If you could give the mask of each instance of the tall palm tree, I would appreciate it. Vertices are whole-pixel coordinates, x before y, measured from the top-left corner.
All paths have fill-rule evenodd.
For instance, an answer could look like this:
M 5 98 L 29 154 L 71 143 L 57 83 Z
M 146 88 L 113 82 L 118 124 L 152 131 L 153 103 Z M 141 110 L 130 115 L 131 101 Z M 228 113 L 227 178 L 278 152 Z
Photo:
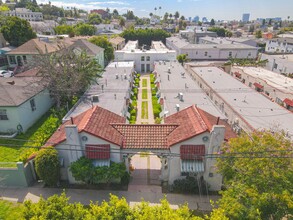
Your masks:
M 155 16 L 156 14 L 157 8 L 155 6 L 154 11 L 155 9 Z
M 161 14 L 160 13 L 161 13 L 161 9 L 162 9 L 160 5 L 159 7 L 159 15 L 161 18 Z

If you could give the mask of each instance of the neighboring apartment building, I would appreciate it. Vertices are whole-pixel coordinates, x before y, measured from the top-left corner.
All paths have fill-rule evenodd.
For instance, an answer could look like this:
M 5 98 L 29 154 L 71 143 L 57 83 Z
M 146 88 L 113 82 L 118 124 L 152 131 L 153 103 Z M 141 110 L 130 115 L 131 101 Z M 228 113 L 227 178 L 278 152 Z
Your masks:
M 293 53 L 293 38 L 275 38 L 267 41 L 265 51 L 269 53 Z
M 261 54 L 261 60 L 268 60 L 268 61 L 265 68 L 272 71 L 277 73 L 281 73 L 286 75 L 291 74 L 293 74 L 293 54 L 266 54 L 265 53 Z
M 138 41 L 128 41 L 128 42 L 122 50 L 116 50 L 114 53 L 115 57 L 115 61 L 134 61 L 135 65 L 135 70 L 142 73 L 150 72 L 154 70 L 154 62 L 157 61 L 170 61 L 176 60 L 176 51 L 167 49 L 164 44 L 160 41 L 153 41 L 150 50 L 142 49 L 138 49 Z
M 256 59 L 258 54 L 258 48 L 243 44 L 238 44 L 230 42 L 227 44 L 192 44 L 183 39 L 176 37 L 171 37 L 166 39 L 166 43 L 167 47 L 171 49 L 176 50 L 177 55 L 182 54 L 186 54 L 190 60 L 226 60 L 231 57 L 236 58 L 246 59 L 248 58 L 252 59 Z
M 285 100 L 290 99 L 288 100 L 293 100 L 293 79 L 287 77 L 277 73 L 272 72 L 268 70 L 262 68 L 248 67 L 232 67 L 231 72 L 233 75 L 243 83 L 252 88 L 263 94 L 270 99 L 281 105 L 285 105 Z
M 15 8 L 15 10 L 11 11 L 4 12 L 4 15 L 9 16 L 15 16 L 28 21 L 42 21 L 43 19 L 43 14 L 40 12 L 32 12 L 31 10 L 24 8 Z
M 215 167 L 216 158 L 205 158 L 204 154 L 216 154 L 220 152 L 220 147 L 224 140 L 228 140 L 236 136 L 229 125 L 225 122 L 207 113 L 199 108 L 192 106 L 166 118 L 164 124 L 152 124 L 130 125 L 125 123 L 125 118 L 100 107 L 95 106 L 64 123 L 52 136 L 48 141 L 48 145 L 53 145 L 57 150 L 64 163 L 61 169 L 61 180 L 67 180 L 71 183 L 76 183 L 76 181 L 72 176 L 69 167 L 71 163 L 84 156 L 92 160 L 95 166 L 109 166 L 111 161 L 118 163 L 121 162 L 125 163 L 128 171 L 131 163 L 131 157 L 140 152 L 151 152 L 161 157 L 161 170 L 160 181 L 171 184 L 177 179 L 182 178 L 188 174 L 204 179 L 210 187 L 209 190 L 214 191 L 220 190 L 222 185 L 222 176 L 216 172 Z M 169 154 L 174 154 L 179 156 L 173 157 Z
M 256 91 L 254 87 L 251 88 L 233 77 L 229 74 L 218 68 L 214 67 L 194 67 L 191 65 L 187 65 L 187 70 L 198 84 L 208 95 L 215 104 L 225 115 L 228 119 L 228 122 L 237 133 L 243 130 L 246 132 L 250 132 L 259 129 L 268 129 L 274 131 L 283 130 L 289 138 L 293 138 L 293 113 L 277 104 L 273 102 L 262 94 Z M 255 84 L 254 86 L 259 86 Z
M 207 31 L 207 29 L 206 27 L 202 27 L 194 26 L 196 27 L 190 26 L 185 29 L 187 30 L 182 30 L 179 32 L 179 36 L 184 39 L 185 39 L 189 42 L 193 44 L 198 44 L 201 38 L 203 37 L 207 37 L 207 36 L 211 37 L 216 38 L 217 36 L 216 32 Z
M 0 78 L 0 92 L 1 96 L 0 103 L 0 133 L 12 133 L 17 131 L 24 132 L 30 127 L 45 113 L 49 110 L 53 103 L 53 100 L 50 98 L 49 91 L 46 89 L 41 77 L 35 77 L 22 77 Z M 31 70 L 27 72 L 31 72 Z

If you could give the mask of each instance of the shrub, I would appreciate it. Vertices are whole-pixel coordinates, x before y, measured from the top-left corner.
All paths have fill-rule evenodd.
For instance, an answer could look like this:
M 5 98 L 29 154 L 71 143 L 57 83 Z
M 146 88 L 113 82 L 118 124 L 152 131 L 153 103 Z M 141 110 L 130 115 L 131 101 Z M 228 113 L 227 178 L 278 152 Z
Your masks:
M 91 160 L 84 157 L 81 157 L 70 165 L 70 172 L 71 170 L 73 176 L 77 181 L 81 181 L 86 183 L 89 184 L 97 184 L 103 182 L 109 183 L 114 180 L 117 179 L 121 180 L 123 176 L 124 176 L 126 171 L 126 167 L 124 163 L 117 163 L 111 162 L 110 167 L 105 166 L 99 167 L 94 167 Z
M 35 159 L 35 165 L 36 171 L 38 175 L 44 182 L 47 186 L 56 186 L 59 180 L 60 172 L 60 166 L 58 156 L 58 152 L 52 147 L 48 147 L 44 149 L 40 151 L 39 151 Z
M 199 189 L 200 189 L 202 194 L 206 194 L 207 190 L 207 185 L 205 181 L 201 178 L 199 181 L 194 177 L 187 176 L 185 179 L 179 179 L 175 180 L 172 186 L 173 186 L 173 190 L 176 192 L 189 193 L 199 194 Z M 200 188 L 199 186 L 200 184 Z
M 135 116 L 135 118 L 137 113 L 136 109 L 132 109 L 130 112 L 131 117 L 132 116 Z

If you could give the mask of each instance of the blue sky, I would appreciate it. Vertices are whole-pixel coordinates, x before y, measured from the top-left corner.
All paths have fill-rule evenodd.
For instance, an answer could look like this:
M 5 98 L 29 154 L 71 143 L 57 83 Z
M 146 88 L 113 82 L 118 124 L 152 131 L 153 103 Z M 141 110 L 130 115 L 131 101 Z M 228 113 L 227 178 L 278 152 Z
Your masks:
M 205 16 L 209 19 L 214 18 L 217 20 L 239 20 L 242 18 L 242 14 L 247 12 L 251 14 L 251 19 L 273 17 L 281 17 L 286 20 L 289 15 L 293 20 L 293 0 L 148 0 L 101 0 L 97 1 L 93 0 L 51 0 L 52 4 L 57 6 L 82 8 L 87 10 L 103 8 L 117 9 L 120 13 L 124 13 L 128 10 L 133 10 L 136 16 L 148 16 L 150 12 L 154 13 L 154 8 L 161 6 L 161 11 L 157 10 L 156 14 L 160 14 L 161 16 L 166 12 L 174 14 L 178 10 L 180 14 L 186 17 L 193 17 L 197 15 L 201 18 Z M 47 3 L 49 0 L 38 0 L 38 3 Z

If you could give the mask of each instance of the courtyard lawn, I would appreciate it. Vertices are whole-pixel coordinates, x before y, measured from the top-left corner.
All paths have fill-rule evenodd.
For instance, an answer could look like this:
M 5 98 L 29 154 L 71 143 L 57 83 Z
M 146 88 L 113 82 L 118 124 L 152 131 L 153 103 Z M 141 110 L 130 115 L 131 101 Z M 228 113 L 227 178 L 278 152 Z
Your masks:
M 34 152 L 38 151 L 38 150 L 56 130 L 60 124 L 60 120 L 48 112 L 37 121 L 32 127 L 28 129 L 26 133 L 18 135 L 13 139 L 8 139 L 0 138 L 0 167 L 9 167 L 16 166 L 16 163 L 10 163 L 15 162 L 21 161 L 25 162 L 27 158 Z
M 142 89 L 142 99 L 147 99 L 148 98 L 147 89 Z
M 144 119 L 148 119 L 148 102 L 146 101 L 144 101 L 142 102 L 141 111 L 142 109 L 141 114 L 141 118 Z
M 16 219 L 18 220 L 23 219 L 22 216 L 22 208 L 23 208 L 21 204 L 9 202 L 8 201 L 0 200 L 0 219 L 10 220 L 14 220 Z
M 142 79 L 142 87 L 147 87 L 147 79 Z

